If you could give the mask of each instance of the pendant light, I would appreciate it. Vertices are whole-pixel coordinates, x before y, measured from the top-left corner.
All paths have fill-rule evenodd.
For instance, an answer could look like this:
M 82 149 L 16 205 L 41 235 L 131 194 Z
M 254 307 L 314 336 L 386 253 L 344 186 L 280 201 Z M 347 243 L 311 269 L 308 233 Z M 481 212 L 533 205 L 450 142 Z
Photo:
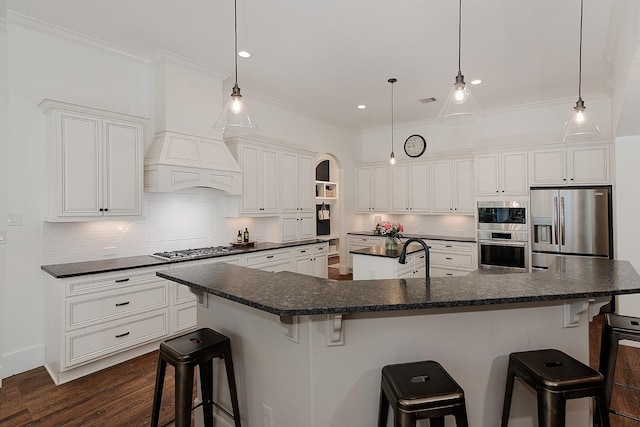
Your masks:
M 237 0 L 234 0 L 234 49 L 235 81 L 230 98 L 220 116 L 214 126 L 214 128 L 223 132 L 224 136 L 235 135 L 242 135 L 256 133 L 257 127 L 248 113 L 247 107 L 243 101 L 240 89 L 238 85 L 238 42 L 237 19 Z
M 396 162 L 394 151 L 394 145 L 393 141 L 394 137 L 393 133 L 394 129 L 394 105 L 393 88 L 393 84 L 398 80 L 395 78 L 391 78 L 387 80 L 391 85 L 391 152 L 389 160 L 390 164 L 393 166 Z
M 564 131 L 563 142 L 583 141 L 598 138 L 600 134 L 600 129 L 595 123 L 591 121 L 585 111 L 586 107 L 581 96 L 581 83 L 582 61 L 582 44 L 583 22 L 583 0 L 580 1 L 580 15 L 579 60 L 578 99 L 571 117 L 564 125 Z
M 483 118 L 483 114 L 464 81 L 464 77 L 461 72 L 461 4 L 462 0 L 459 0 L 458 41 L 458 73 L 455 78 L 455 82 L 438 116 L 438 121 L 443 125 L 456 127 L 469 126 L 474 124 L 479 120 Z

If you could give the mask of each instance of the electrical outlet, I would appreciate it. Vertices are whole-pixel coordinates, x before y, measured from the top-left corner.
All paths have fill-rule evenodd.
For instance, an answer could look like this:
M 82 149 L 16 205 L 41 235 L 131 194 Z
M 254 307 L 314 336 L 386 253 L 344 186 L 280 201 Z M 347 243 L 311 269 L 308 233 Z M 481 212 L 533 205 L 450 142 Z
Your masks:
M 7 235 L 6 230 L 0 230 L 0 244 L 5 244 L 7 241 Z
M 272 408 L 268 406 L 265 404 L 263 404 L 263 411 L 264 427 L 273 427 L 272 420 Z

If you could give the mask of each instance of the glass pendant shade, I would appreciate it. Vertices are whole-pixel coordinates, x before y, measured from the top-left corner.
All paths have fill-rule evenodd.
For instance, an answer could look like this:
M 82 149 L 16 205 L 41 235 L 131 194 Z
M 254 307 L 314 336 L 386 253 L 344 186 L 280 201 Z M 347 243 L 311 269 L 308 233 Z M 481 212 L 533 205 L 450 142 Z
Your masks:
M 484 116 L 476 101 L 464 81 L 464 77 L 460 74 L 456 78 L 456 82 L 450 91 L 438 116 L 438 122 L 446 126 L 457 127 L 463 127 L 473 125 L 483 118 Z
M 589 116 L 586 111 L 582 98 L 580 97 L 577 102 L 571 117 L 565 124 L 563 130 L 563 142 L 573 142 L 588 141 L 598 139 L 600 136 L 601 132 L 599 128 L 594 122 L 590 120 Z
M 215 124 L 214 128 L 223 132 L 224 136 L 243 135 L 247 135 L 257 133 L 258 129 L 248 112 L 247 106 L 240 93 L 240 89 L 236 84 L 233 89 L 231 96 L 221 114 Z

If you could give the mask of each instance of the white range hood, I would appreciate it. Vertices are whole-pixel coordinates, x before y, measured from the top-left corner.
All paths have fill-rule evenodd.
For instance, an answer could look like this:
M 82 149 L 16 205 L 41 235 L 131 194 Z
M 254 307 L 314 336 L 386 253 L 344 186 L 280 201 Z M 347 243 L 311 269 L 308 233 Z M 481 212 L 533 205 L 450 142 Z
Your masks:
M 212 128 L 212 123 L 220 113 L 222 106 L 222 83 L 225 77 L 213 71 L 160 51 L 153 57 L 154 85 L 154 111 L 155 135 L 145 154 L 144 165 L 144 183 L 145 191 L 156 192 L 169 192 L 194 187 L 204 187 L 217 189 L 233 195 L 241 195 L 242 183 L 242 171 L 224 142 L 221 134 Z
M 222 141 L 169 131 L 164 131 L 155 134 L 152 142 L 145 155 L 144 180 L 145 191 L 156 192 L 169 192 L 192 187 L 205 187 L 217 189 L 233 195 L 241 195 L 242 183 L 242 171 L 227 147 Z

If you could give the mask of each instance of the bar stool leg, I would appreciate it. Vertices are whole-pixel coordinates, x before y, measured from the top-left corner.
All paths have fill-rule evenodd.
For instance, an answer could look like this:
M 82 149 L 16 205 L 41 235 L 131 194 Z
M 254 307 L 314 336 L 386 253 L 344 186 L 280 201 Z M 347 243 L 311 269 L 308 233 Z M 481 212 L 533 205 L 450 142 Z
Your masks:
M 468 427 L 468 422 L 466 408 L 466 404 L 465 406 L 464 404 L 459 407 L 455 409 L 454 414 L 456 421 L 456 427 Z
M 191 423 L 191 417 L 194 369 L 193 366 L 184 364 L 179 364 L 175 366 L 175 427 L 190 427 Z
M 610 427 L 609 416 L 609 412 L 608 407 L 606 403 L 605 391 L 603 389 L 596 397 L 595 395 L 596 405 L 597 411 L 599 415 L 599 419 L 598 419 L 600 427 Z
M 565 427 L 565 421 L 566 401 L 563 396 L 557 393 L 553 393 L 542 389 L 537 390 L 538 398 L 538 407 L 539 427 Z
M 435 417 L 437 418 L 433 418 L 429 419 L 429 427 L 445 427 L 445 421 L 444 417 Z
M 416 419 L 414 414 L 409 413 L 396 409 L 394 415 L 394 427 L 416 427 Z
M 380 392 L 379 414 L 378 419 L 378 427 L 386 427 L 387 423 L 389 404 L 386 394 L 381 385 Z
M 240 413 L 235 379 L 233 362 L 230 343 L 228 340 L 224 348 L 222 357 L 224 360 L 227 376 L 233 412 L 233 415 L 235 427 L 241 427 Z
M 203 415 L 204 423 L 205 427 L 213 427 L 213 360 L 209 360 L 198 365 L 201 386 Z
M 508 368 L 504 399 L 502 416 L 501 427 L 507 427 L 508 425 L 511 403 L 515 379 L 515 373 L 510 362 Z
M 166 367 L 166 363 L 159 355 L 157 370 L 153 403 L 152 412 L 151 427 L 157 427 L 159 423 L 159 419 L 160 409 L 163 391 L 163 387 L 165 375 Z

